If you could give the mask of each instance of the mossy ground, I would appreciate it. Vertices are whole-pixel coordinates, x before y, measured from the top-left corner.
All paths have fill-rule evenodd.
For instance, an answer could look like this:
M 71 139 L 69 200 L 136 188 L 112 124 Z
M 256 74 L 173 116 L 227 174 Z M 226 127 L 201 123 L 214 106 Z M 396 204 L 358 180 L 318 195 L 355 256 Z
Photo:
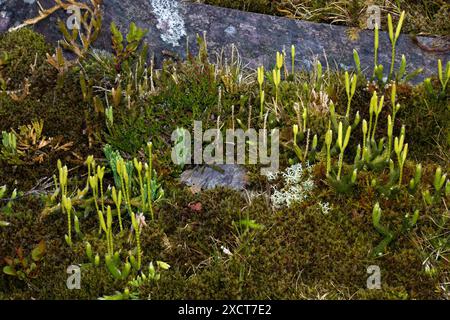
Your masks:
M 388 172 L 361 171 L 356 188 L 349 194 L 341 195 L 328 185 L 322 153 L 314 167 L 313 176 L 316 187 L 307 200 L 284 209 L 274 209 L 270 199 L 272 184 L 258 173 L 258 168 L 249 166 L 249 193 L 224 189 L 195 192 L 177 182 L 180 170 L 171 163 L 171 132 L 178 127 L 192 128 L 192 120 L 202 120 L 205 128 L 215 128 L 219 116 L 222 124 L 232 127 L 237 119 L 259 128 L 264 125 L 255 106 L 258 102 L 258 85 L 254 78 L 240 83 L 227 81 L 231 74 L 208 63 L 205 56 L 193 57 L 184 62 L 167 62 L 154 81 L 155 89 L 144 95 L 133 93 L 131 108 L 125 98 L 114 109 L 114 133 L 106 129 L 104 115 L 95 113 L 82 96 L 78 68 L 67 71 L 61 84 L 56 72 L 44 61 L 45 54 L 54 50 L 38 35 L 27 29 L 0 37 L 0 49 L 10 53 L 10 63 L 0 70 L 0 75 L 8 81 L 8 90 L 19 90 L 26 77 L 30 83 L 30 93 L 22 102 L 14 101 L 7 93 L 0 94 L 0 131 L 7 131 L 37 119 L 43 119 L 46 136 L 61 136 L 75 144 L 71 152 L 51 155 L 45 163 L 19 166 L 1 162 L 0 183 L 23 192 L 29 191 L 40 179 L 56 174 L 56 159 L 60 159 L 72 169 L 70 189 L 84 185 L 86 172 L 82 165 L 87 155 L 94 154 L 99 163 L 106 163 L 100 147 L 108 142 L 126 158 L 146 159 L 142 146 L 150 139 L 154 144 L 154 165 L 166 193 L 163 200 L 155 204 L 155 221 L 148 221 L 142 232 L 143 266 L 158 260 L 170 263 L 171 269 L 162 273 L 161 280 L 141 285 L 137 290 L 140 298 L 164 299 L 436 299 L 448 297 L 447 284 L 450 270 L 447 261 L 448 240 L 443 236 L 448 228 L 448 197 L 433 206 L 426 206 L 419 191 L 414 197 L 404 189 L 387 197 L 369 183 L 374 179 L 388 181 Z M 0 273 L 0 299 L 95 299 L 124 289 L 128 282 L 114 279 L 104 266 L 96 267 L 90 264 L 84 252 L 84 241 L 90 241 L 94 252 L 105 253 L 105 241 L 99 237 L 97 217 L 89 206 L 77 208 L 84 240 L 74 236 L 72 249 L 64 241 L 67 225 L 66 216 L 57 208 L 48 214 L 50 189 L 25 194 L 0 210 L 0 220 L 9 221 L 10 227 L 0 227 L 0 267 L 5 266 L 4 257 L 14 257 L 17 247 L 29 253 L 38 242 L 45 239 L 47 249 L 43 260 L 38 263 L 37 277 L 23 280 Z M 415 162 L 424 163 L 423 184 L 427 189 L 432 183 L 435 168 L 440 164 L 447 172 L 450 168 L 449 141 L 449 92 L 439 99 L 427 95 L 423 85 L 412 87 L 404 83 L 398 90 L 398 100 L 403 107 L 397 116 L 396 132 L 404 123 L 410 148 L 404 181 L 413 178 Z M 292 139 L 291 127 L 298 121 L 292 105 L 305 82 L 313 85 L 313 75 L 300 73 L 295 81 L 284 81 L 279 95 L 284 112 L 279 118 L 269 117 L 268 126 L 281 126 L 282 136 L 281 164 L 284 169 L 296 156 L 288 144 Z M 420 217 L 416 227 L 409 232 L 401 233 L 380 258 L 371 254 L 382 238 L 372 225 L 372 211 L 375 201 L 383 208 L 383 224 L 394 230 L 401 229 L 403 216 L 420 208 Z M 112 59 L 106 55 L 99 60 L 91 57 L 81 63 L 87 77 L 107 91 L 117 86 L 115 75 L 108 66 Z M 327 75 L 322 89 L 336 104 L 338 113 L 342 114 L 347 102 L 342 74 Z M 363 120 L 368 118 L 368 106 L 372 93 L 361 80 L 352 105 L 352 115 L 359 111 Z M 327 129 L 329 113 L 311 113 L 308 125 L 321 142 Z M 126 231 L 120 235 L 115 224 L 115 248 L 120 248 L 122 258 L 136 246 L 129 239 L 130 218 L 125 216 Z M 68 290 L 66 285 L 68 265 L 82 265 L 82 290 Z M 370 290 L 366 288 L 367 268 L 377 264 L 382 271 L 382 290 Z M 357 143 L 362 139 L 359 129 L 352 137 L 346 161 L 351 164 Z M 388 104 L 381 115 L 377 134 L 382 135 L 387 131 L 386 118 L 392 108 Z M 263 227 L 244 231 L 237 223 L 246 216 Z M 332 210 L 323 212 L 319 203 L 328 203 Z M 274 92 L 273 85 L 267 84 L 267 96 Z M 29 66 L 35 61 L 37 66 L 33 72 Z M 226 254 L 222 248 L 228 248 L 233 255 Z M 111 174 L 106 180 L 113 185 Z M 90 133 L 95 142 L 90 143 Z

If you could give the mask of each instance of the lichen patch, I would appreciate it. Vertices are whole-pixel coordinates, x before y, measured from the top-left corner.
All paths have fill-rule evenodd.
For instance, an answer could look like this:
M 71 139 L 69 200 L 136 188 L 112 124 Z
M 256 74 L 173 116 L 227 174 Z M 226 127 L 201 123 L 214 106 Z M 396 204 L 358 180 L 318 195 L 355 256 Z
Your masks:
M 149 0 L 151 5 L 153 9 L 153 12 L 156 17 L 158 22 L 156 27 L 160 30 L 161 34 L 161 38 L 164 42 L 176 47 L 180 45 L 180 41 L 183 37 L 187 35 L 185 27 L 185 23 L 181 13 L 180 12 L 180 6 L 178 1 L 168 0 Z

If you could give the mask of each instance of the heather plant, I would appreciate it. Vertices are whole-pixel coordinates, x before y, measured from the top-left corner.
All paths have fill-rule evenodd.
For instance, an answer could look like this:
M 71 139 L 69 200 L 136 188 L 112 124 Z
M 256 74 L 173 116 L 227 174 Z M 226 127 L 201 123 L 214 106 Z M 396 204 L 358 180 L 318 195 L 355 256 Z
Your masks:
M 116 71 L 119 72 L 123 70 L 126 72 L 130 70 L 130 58 L 135 54 L 147 32 L 146 30 L 137 27 L 135 23 L 131 23 L 130 25 L 128 34 L 126 36 L 126 43 L 124 37 L 113 22 L 110 28 L 112 36 L 112 45 L 115 52 L 114 58 Z

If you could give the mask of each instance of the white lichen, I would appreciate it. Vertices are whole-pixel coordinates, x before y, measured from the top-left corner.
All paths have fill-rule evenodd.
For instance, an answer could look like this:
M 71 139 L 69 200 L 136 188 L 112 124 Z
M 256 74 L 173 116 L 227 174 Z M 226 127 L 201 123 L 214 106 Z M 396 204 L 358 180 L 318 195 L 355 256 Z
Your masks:
M 157 24 L 156 26 L 161 33 L 161 39 L 165 42 L 172 45 L 174 47 L 180 46 L 180 41 L 183 37 L 187 35 L 185 27 L 185 23 L 181 13 L 180 12 L 180 6 L 178 1 L 170 0 L 149 0 L 151 5 L 153 9 L 153 12 L 157 19 Z
M 275 185 L 273 188 L 273 192 L 271 196 L 271 200 L 274 207 L 278 209 L 282 208 L 286 206 L 289 207 L 295 203 L 300 203 L 307 199 L 311 191 L 314 189 L 315 185 L 311 177 L 312 166 L 307 165 L 303 168 L 302 164 L 296 164 L 289 167 L 281 174 L 284 182 L 283 187 L 279 190 Z
M 278 177 L 279 172 L 275 171 L 268 171 L 266 175 L 267 178 L 269 182 L 275 181 Z
M 327 215 L 331 210 L 332 209 L 329 203 L 327 202 L 320 202 L 318 203 L 320 208 L 320 209 L 323 214 Z
M 224 254 L 229 255 L 227 256 L 232 256 L 233 254 L 229 249 L 222 245 L 221 248 Z

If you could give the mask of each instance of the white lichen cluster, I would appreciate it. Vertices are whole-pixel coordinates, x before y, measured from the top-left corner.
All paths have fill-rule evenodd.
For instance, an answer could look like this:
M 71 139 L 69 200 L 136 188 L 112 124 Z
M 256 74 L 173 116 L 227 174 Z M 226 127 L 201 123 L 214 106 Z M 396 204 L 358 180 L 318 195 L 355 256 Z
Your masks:
M 165 42 L 175 47 L 180 45 L 180 41 L 183 37 L 187 35 L 185 27 L 185 23 L 180 10 L 180 6 L 178 1 L 170 0 L 149 0 L 152 6 L 153 12 L 156 17 L 158 21 L 157 26 L 156 26 L 161 33 L 161 39 Z
M 322 213 L 326 215 L 330 212 L 332 208 L 331 207 L 329 203 L 327 202 L 319 202 L 318 204 Z
M 289 167 L 283 172 L 281 172 L 281 177 L 283 181 L 283 187 L 279 190 L 275 185 L 273 188 L 273 192 L 271 196 L 271 200 L 274 207 L 278 209 L 285 207 L 289 207 L 295 203 L 300 203 L 309 197 L 310 192 L 314 189 L 315 185 L 311 178 L 311 174 L 313 166 L 307 164 L 305 168 L 300 164 L 296 164 Z M 269 181 L 273 181 L 278 178 L 280 173 L 273 173 L 268 176 Z

